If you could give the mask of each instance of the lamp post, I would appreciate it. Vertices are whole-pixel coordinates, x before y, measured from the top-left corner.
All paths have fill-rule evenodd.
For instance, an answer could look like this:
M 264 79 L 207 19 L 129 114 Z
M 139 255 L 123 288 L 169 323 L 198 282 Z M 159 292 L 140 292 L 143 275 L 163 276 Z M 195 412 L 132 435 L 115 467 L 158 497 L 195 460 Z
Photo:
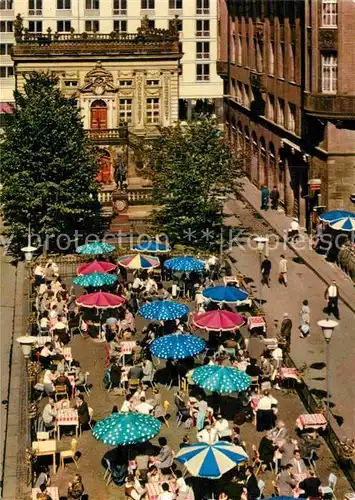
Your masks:
M 253 241 L 257 243 L 257 248 L 259 255 L 259 306 L 261 309 L 262 305 L 262 274 L 261 270 L 262 260 L 262 255 L 264 250 L 265 244 L 266 246 L 269 240 L 267 237 L 263 237 L 259 236 L 253 239 Z
M 322 330 L 326 344 L 326 381 L 327 403 L 327 417 L 329 420 L 330 412 L 330 362 L 329 364 L 330 356 L 330 343 L 331 339 L 334 329 L 338 326 L 338 322 L 334 320 L 327 318 L 317 322 L 318 325 Z

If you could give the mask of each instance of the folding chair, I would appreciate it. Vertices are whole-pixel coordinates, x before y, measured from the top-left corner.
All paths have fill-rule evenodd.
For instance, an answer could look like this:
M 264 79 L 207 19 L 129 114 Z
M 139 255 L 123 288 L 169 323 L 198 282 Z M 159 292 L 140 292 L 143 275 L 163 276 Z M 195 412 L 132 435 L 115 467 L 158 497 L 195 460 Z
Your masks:
M 169 424 L 167 418 L 166 419 L 168 409 L 170 405 L 169 401 L 165 400 L 163 404 L 164 411 L 164 415 L 163 413 L 162 417 L 167 427 L 169 428 Z
M 321 491 L 323 495 L 332 495 L 332 499 L 336 500 L 335 493 L 334 493 L 337 482 L 337 477 L 334 473 L 330 473 L 328 480 L 328 486 L 322 487 L 321 486 Z
M 84 390 L 88 397 L 89 396 L 91 391 L 90 390 L 88 386 L 88 377 L 90 374 L 91 373 L 87 372 L 85 374 L 84 382 L 81 384 L 76 386 L 76 388 L 80 388 L 84 389 Z
M 55 401 L 58 401 L 58 396 L 64 396 L 67 400 L 68 398 L 67 388 L 66 385 L 59 385 L 55 387 Z

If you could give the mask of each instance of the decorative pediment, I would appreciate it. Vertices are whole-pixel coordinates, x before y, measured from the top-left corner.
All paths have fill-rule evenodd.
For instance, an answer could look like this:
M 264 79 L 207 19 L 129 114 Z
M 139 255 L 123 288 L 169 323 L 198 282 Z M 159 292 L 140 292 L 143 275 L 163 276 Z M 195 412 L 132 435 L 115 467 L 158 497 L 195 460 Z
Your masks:
M 102 67 L 102 64 L 99 60 L 93 70 L 89 71 L 85 77 L 84 84 L 80 92 L 93 93 L 98 96 L 108 93 L 116 92 L 118 90 L 114 85 L 114 79 L 112 74 L 108 71 Z

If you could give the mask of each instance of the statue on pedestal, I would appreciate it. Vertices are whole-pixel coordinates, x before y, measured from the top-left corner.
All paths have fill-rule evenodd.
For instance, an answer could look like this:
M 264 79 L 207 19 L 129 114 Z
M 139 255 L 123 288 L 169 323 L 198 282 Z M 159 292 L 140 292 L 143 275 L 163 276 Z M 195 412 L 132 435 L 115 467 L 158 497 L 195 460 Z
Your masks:
M 125 184 L 126 186 L 127 166 L 123 157 L 120 153 L 117 156 L 116 167 L 114 177 L 114 179 L 116 183 L 116 188 L 121 190 L 122 192 L 124 189 Z

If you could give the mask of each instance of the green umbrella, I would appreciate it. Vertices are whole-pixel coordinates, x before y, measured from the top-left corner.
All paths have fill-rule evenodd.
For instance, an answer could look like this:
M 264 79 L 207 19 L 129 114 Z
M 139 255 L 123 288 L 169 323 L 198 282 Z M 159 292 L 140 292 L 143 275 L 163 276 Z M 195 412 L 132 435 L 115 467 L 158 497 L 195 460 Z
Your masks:
M 196 368 L 193 372 L 192 379 L 194 383 L 205 390 L 222 394 L 226 394 L 234 392 L 239 392 L 247 390 L 251 384 L 251 378 L 244 372 L 233 367 L 214 365 L 206 365 Z
M 102 419 L 97 422 L 93 430 L 94 437 L 106 444 L 114 446 L 117 445 L 133 445 L 133 444 L 146 442 L 156 436 L 160 431 L 162 423 L 157 419 L 149 415 L 138 413 L 114 413 L 109 416 Z
M 76 252 L 80 254 L 91 255 L 98 255 L 110 253 L 114 251 L 115 250 L 115 246 L 102 242 L 95 242 L 87 244 L 77 247 Z
M 73 279 L 73 283 L 82 287 L 86 288 L 91 287 L 95 288 L 96 287 L 101 287 L 107 285 L 112 285 L 118 280 L 117 276 L 112 274 L 100 273 L 93 273 L 76 277 Z

